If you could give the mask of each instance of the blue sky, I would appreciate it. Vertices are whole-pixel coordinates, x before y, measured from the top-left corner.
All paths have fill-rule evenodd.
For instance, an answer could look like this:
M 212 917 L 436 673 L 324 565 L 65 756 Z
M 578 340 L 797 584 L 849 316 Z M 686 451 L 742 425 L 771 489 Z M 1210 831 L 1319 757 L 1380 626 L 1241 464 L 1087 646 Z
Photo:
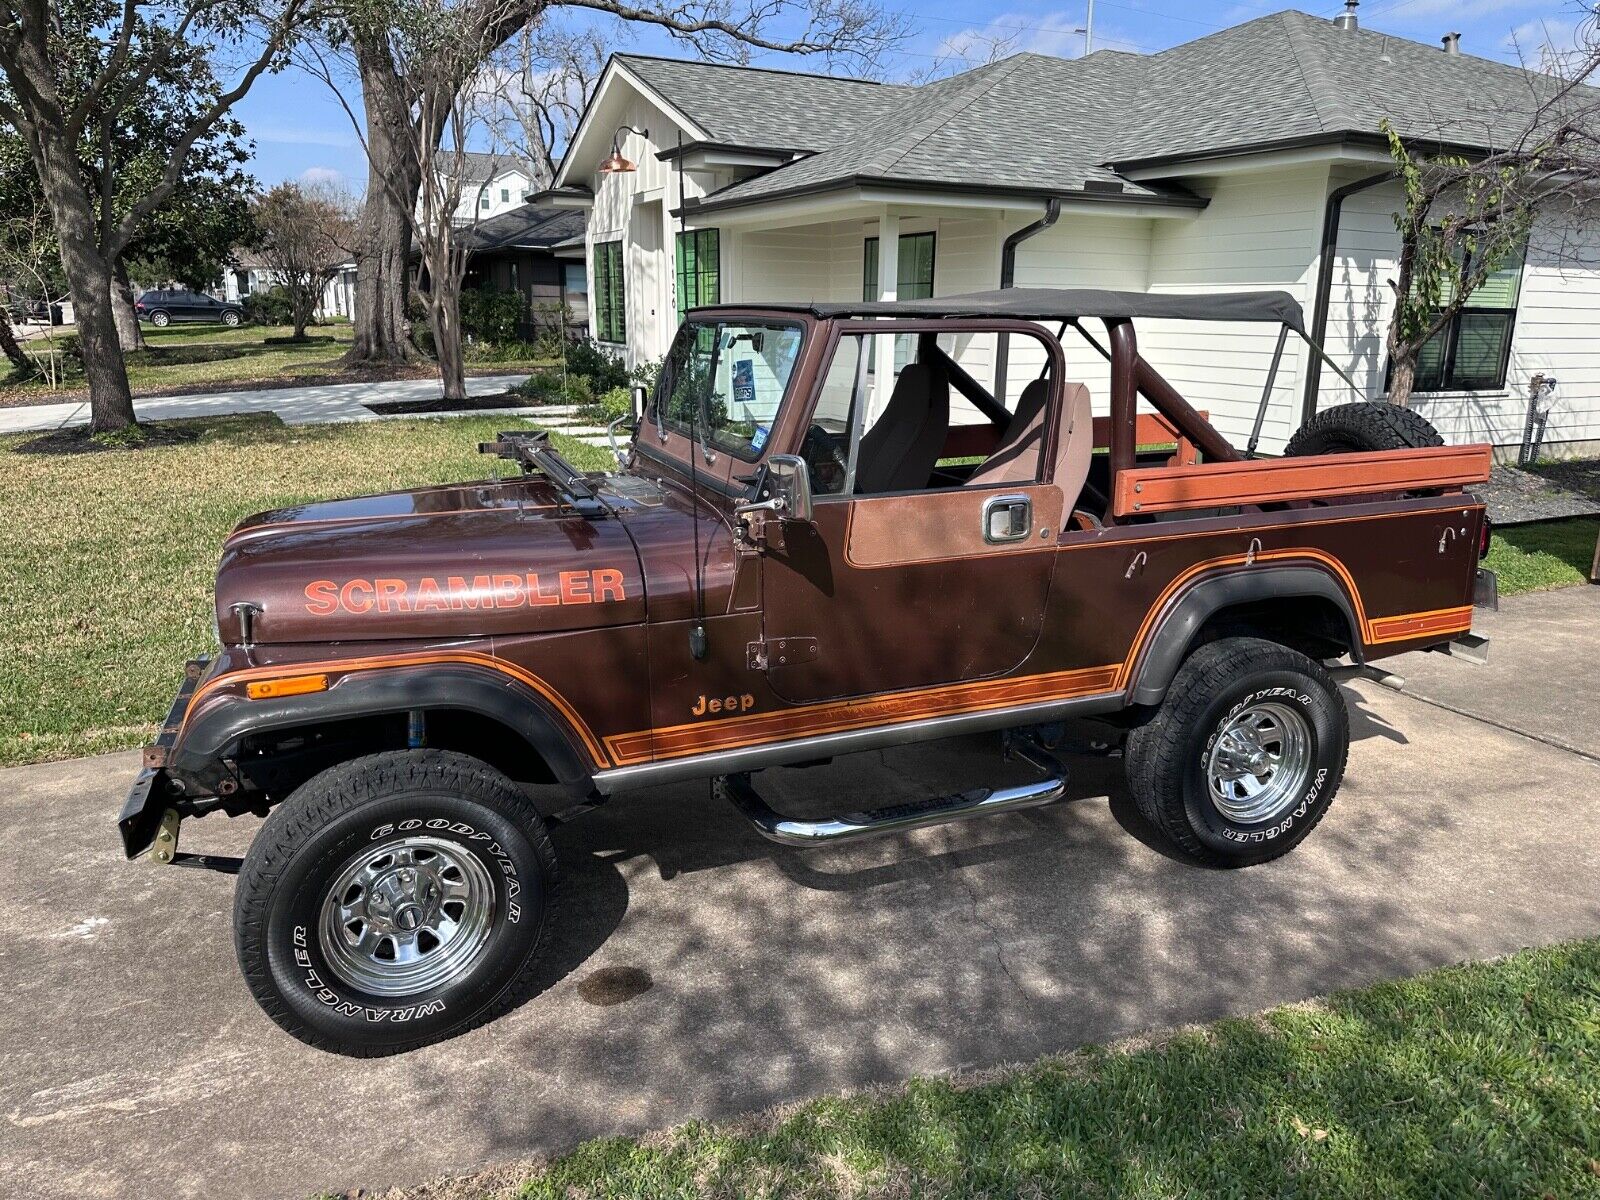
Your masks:
M 331 178 L 358 190 L 366 177 L 362 148 L 346 113 L 324 83 L 307 72 L 294 68 L 259 81 L 237 111 L 256 144 L 255 173 L 264 184 L 299 178 Z M 905 14 L 916 33 L 884 66 L 887 78 L 903 79 L 942 65 L 942 74 L 961 67 L 964 55 L 983 60 L 984 47 L 998 40 L 1011 42 L 1015 49 L 1072 57 L 1083 52 L 1085 2 L 1060 3 L 995 0 L 984 19 L 973 19 L 974 4 L 946 0 L 917 6 L 902 0 L 883 0 L 884 7 Z M 1553 0 L 1365 0 L 1358 12 L 1363 26 L 1433 45 L 1447 32 L 1461 32 L 1463 52 L 1504 61 L 1537 64 L 1546 43 L 1560 50 L 1570 46 L 1579 15 L 1575 3 Z M 1181 0 L 1095 0 L 1094 47 L 1151 53 L 1290 6 L 1258 0 L 1203 5 Z M 685 55 L 688 51 L 659 33 L 640 29 L 624 36 L 614 48 L 631 52 Z M 820 69 L 815 61 L 771 53 L 752 59 L 762 65 Z M 1299 6 L 1311 14 L 1330 17 L 1343 10 L 1343 0 Z

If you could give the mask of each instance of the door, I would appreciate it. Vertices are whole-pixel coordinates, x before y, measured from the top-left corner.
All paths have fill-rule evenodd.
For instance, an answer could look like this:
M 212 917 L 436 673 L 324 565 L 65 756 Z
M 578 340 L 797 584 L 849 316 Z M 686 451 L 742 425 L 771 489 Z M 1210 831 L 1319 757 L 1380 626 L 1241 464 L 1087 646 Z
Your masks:
M 802 456 L 813 466 L 814 521 L 783 523 L 782 547 L 763 552 L 763 630 L 770 685 L 779 696 L 796 703 L 967 683 L 1008 675 L 1023 667 L 1039 638 L 1064 506 L 1061 488 L 1044 480 L 1041 430 L 1055 407 L 1047 384 L 1029 395 L 1043 398 L 1034 427 L 1027 468 L 985 472 L 984 464 L 1004 458 L 1013 422 L 1001 423 L 1007 412 L 984 416 L 948 394 L 948 372 L 940 370 L 929 338 L 890 388 L 874 389 L 870 368 L 908 357 L 886 344 L 863 356 L 864 337 L 843 337 L 819 391 Z M 892 471 L 880 466 L 886 453 L 909 460 Z M 1020 399 L 1001 386 L 999 404 L 1015 408 Z M 857 480 L 895 489 L 862 494 Z

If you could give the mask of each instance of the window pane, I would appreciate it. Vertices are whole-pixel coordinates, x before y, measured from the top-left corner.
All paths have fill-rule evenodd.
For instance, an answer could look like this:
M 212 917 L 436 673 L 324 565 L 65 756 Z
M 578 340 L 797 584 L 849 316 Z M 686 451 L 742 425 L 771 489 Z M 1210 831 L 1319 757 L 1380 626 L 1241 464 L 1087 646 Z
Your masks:
M 1424 344 L 1419 353 L 1413 388 L 1418 391 L 1435 391 L 1443 388 L 1443 371 L 1446 343 L 1450 331 L 1448 326 Z
M 931 232 L 899 236 L 896 269 L 896 299 L 924 299 L 933 296 L 935 234 Z M 878 299 L 879 239 L 875 237 L 865 238 L 863 260 L 863 300 L 872 301 Z
M 866 238 L 864 246 L 863 269 L 863 300 L 869 302 L 877 299 L 878 287 L 878 238 Z
M 1505 350 L 1511 324 L 1511 314 L 1502 312 L 1463 311 L 1457 318 L 1458 328 L 1453 366 L 1448 387 L 1463 389 L 1495 388 L 1503 385 Z
M 1517 305 L 1525 250 L 1525 246 L 1512 253 L 1468 298 L 1465 307 L 1478 308 L 1514 309 Z

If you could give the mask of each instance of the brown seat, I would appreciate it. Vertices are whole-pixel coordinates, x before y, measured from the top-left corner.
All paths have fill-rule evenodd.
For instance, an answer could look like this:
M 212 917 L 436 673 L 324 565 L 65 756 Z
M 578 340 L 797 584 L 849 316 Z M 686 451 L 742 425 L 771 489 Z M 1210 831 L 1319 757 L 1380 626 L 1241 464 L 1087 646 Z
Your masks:
M 1026 385 L 1019 398 L 1016 410 L 994 450 L 973 472 L 966 485 L 1032 482 L 1039 476 L 1039 453 L 1043 438 L 1044 420 L 1050 385 L 1046 379 L 1037 379 Z
M 989 485 L 1031 482 L 1040 478 L 1039 454 L 1042 444 L 1049 392 L 1048 380 L 1030 381 L 1019 398 L 1017 409 L 994 452 L 974 470 L 967 484 Z M 1092 410 L 1088 389 L 1078 382 L 1064 385 L 1064 426 L 1057 450 L 1053 480 L 1062 489 L 1070 508 L 1081 492 L 1088 473 L 1094 443 Z
M 944 372 L 929 364 L 911 363 L 902 369 L 885 410 L 860 441 L 855 490 L 859 494 L 905 491 L 927 487 L 948 433 L 950 384 Z

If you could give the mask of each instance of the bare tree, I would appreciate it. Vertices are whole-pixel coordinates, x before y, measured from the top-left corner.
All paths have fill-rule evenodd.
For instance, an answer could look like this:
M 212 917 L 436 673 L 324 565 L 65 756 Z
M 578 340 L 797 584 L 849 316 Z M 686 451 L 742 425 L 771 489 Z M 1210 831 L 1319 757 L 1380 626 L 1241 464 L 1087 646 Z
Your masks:
M 254 217 L 261 239 L 259 255 L 289 298 L 295 339 L 302 341 L 325 288 L 351 254 L 352 207 L 347 198 L 329 185 L 307 185 L 285 182 L 270 189 L 255 200 Z
M 357 238 L 357 287 L 354 341 L 346 363 L 403 362 L 411 353 L 404 331 L 412 225 L 406 214 L 415 212 L 423 181 L 413 149 L 419 137 L 433 137 L 436 151 L 445 126 L 430 128 L 422 113 L 448 113 L 455 98 L 427 94 L 437 81 L 412 77 L 389 16 L 393 10 L 366 0 L 349 0 L 332 49 L 348 51 L 360 79 L 369 177 Z M 609 0 L 439 0 L 433 10 L 458 9 L 473 14 L 474 44 L 487 58 L 528 26 L 540 24 L 562 8 L 606 14 L 624 23 L 663 29 L 704 57 L 741 61 L 753 48 L 819 56 L 831 61 L 870 65 L 907 35 L 907 18 L 880 10 L 872 0 L 706 0 L 638 5 Z M 324 61 L 319 69 L 335 87 L 339 81 Z M 790 38 L 769 31 L 780 25 L 796 29 Z
M 273 6 L 265 11 L 253 7 L 254 0 L 0 0 L 0 118 L 21 133 L 27 144 L 60 241 L 62 261 L 71 290 L 91 401 L 91 428 L 99 433 L 134 425 L 135 418 L 111 302 L 115 264 L 149 214 L 167 200 L 179 183 L 189 151 L 281 56 L 311 0 L 264 0 Z M 201 103 L 169 145 L 162 170 L 140 198 L 122 207 L 114 202 L 119 181 L 107 171 L 96 198 L 79 168 L 80 142 L 95 129 L 110 137 L 128 107 L 142 102 L 145 83 L 195 38 L 221 46 L 250 47 L 235 83 Z
M 1386 335 L 1390 402 L 1406 405 L 1414 389 L 1419 361 L 1425 346 L 1461 312 L 1475 292 L 1507 263 L 1517 261 L 1537 229 L 1548 229 L 1554 244 L 1541 248 L 1546 256 L 1561 262 L 1579 251 L 1567 233 L 1600 211 L 1600 90 L 1585 85 L 1600 68 L 1600 34 L 1593 11 L 1580 29 L 1580 52 L 1560 58 L 1555 75 L 1529 74 L 1530 116 L 1515 135 L 1477 154 L 1426 154 L 1385 120 L 1382 125 L 1403 191 L 1403 205 L 1393 218 L 1402 243 L 1393 288 L 1396 306 Z
M 496 141 L 512 148 L 530 166 L 535 191 L 551 186 L 559 165 L 559 157 L 580 120 L 585 103 L 604 68 L 611 46 L 598 28 L 565 28 L 545 19 L 524 28 L 494 59 L 494 69 L 487 77 L 491 93 L 482 97 L 481 107 L 486 122 L 492 123 Z
M 10 311 L 0 316 L 6 355 L 20 372 L 41 371 L 52 388 L 61 382 L 66 358 L 56 342 L 52 314 L 66 297 L 57 244 L 50 214 L 43 204 L 35 199 L 24 207 L 20 205 L 0 219 L 0 281 L 4 282 L 5 301 L 17 297 L 28 311 L 39 310 L 43 313 L 40 338 L 44 343 L 43 353 L 30 355 L 18 345 L 10 324 Z

